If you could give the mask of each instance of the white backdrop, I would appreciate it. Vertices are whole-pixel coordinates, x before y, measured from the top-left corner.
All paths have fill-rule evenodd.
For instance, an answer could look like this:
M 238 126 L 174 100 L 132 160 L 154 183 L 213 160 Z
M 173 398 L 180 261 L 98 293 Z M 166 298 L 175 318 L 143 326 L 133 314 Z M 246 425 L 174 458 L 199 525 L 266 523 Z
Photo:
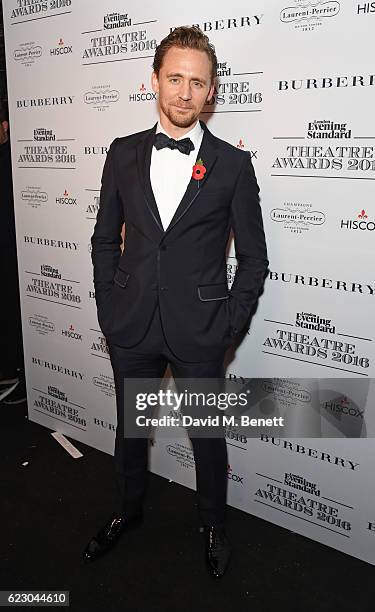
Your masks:
M 228 360 L 227 376 L 240 382 L 242 377 L 275 378 L 269 397 L 285 397 L 285 378 L 304 379 L 295 383 L 301 387 L 309 377 L 333 379 L 321 385 L 321 414 L 316 439 L 246 438 L 228 430 L 229 465 L 229 504 L 375 564 L 375 491 L 370 486 L 375 451 L 372 439 L 346 439 L 350 435 L 368 435 L 369 426 L 352 398 L 357 392 L 370 413 L 374 369 L 373 318 L 374 291 L 373 254 L 375 161 L 373 39 L 374 14 L 369 3 L 327 1 L 285 0 L 227 3 L 192 0 L 182 7 L 168 0 L 157 6 L 154 2 L 128 2 L 125 9 L 115 0 L 95 3 L 84 0 L 3 0 L 11 127 L 15 201 L 29 413 L 30 419 L 105 451 L 113 452 L 115 421 L 114 385 L 105 342 L 97 324 L 89 246 L 99 202 L 100 177 L 107 149 L 113 138 L 151 127 L 157 118 L 156 102 L 149 83 L 155 46 L 174 26 L 198 24 L 215 44 L 221 70 L 214 106 L 207 107 L 202 117 L 217 136 L 250 151 L 260 186 L 271 271 L 247 338 Z M 191 487 L 195 487 L 192 451 L 189 442 L 156 440 L 150 463 L 153 471 Z M 232 282 L 236 263 L 234 247 L 228 257 L 228 283 Z M 287 406 L 299 409 L 291 384 Z

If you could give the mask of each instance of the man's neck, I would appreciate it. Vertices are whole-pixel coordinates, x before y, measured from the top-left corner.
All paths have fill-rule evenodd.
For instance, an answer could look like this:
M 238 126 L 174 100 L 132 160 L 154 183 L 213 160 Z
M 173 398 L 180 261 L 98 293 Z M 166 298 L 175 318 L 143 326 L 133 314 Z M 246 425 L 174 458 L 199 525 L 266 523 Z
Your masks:
M 198 119 L 191 125 L 184 128 L 178 127 L 171 123 L 167 117 L 160 115 L 159 122 L 162 127 L 171 138 L 178 139 L 182 138 L 186 134 L 192 130 L 196 126 Z

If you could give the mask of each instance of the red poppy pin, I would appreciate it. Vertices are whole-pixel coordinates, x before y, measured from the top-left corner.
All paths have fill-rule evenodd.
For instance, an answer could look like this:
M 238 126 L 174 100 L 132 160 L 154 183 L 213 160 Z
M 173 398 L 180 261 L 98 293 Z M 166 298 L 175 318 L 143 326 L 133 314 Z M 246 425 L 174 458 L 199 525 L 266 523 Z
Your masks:
M 203 179 L 206 172 L 206 168 L 205 167 L 202 159 L 200 158 L 193 167 L 192 178 L 198 181 L 200 181 Z

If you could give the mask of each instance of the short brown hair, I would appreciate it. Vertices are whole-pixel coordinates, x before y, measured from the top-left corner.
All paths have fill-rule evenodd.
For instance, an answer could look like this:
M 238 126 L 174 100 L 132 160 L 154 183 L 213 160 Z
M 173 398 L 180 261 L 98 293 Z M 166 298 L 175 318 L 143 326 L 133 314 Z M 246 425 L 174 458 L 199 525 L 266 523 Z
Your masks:
M 160 42 L 156 49 L 153 64 L 153 70 L 158 76 L 162 65 L 163 59 L 168 50 L 174 46 L 182 48 L 188 48 L 206 52 L 212 65 L 211 74 L 212 82 L 215 78 L 217 73 L 217 59 L 214 45 L 210 43 L 208 38 L 198 26 L 180 26 L 174 30 Z

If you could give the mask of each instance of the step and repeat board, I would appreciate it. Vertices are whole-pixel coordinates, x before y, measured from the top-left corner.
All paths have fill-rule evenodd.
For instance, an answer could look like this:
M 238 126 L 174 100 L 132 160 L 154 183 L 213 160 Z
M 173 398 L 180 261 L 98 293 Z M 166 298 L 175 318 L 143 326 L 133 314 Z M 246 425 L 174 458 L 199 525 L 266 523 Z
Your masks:
M 229 504 L 374 564 L 375 564 L 375 490 L 370 486 L 375 456 L 371 423 L 374 365 L 374 201 L 375 157 L 373 37 L 375 10 L 370 2 L 283 0 L 228 3 L 192 0 L 182 7 L 168 0 L 162 3 L 74 0 L 3 0 L 16 220 L 29 419 L 112 454 L 116 424 L 114 383 L 106 343 L 97 323 L 90 244 L 99 204 L 101 172 L 112 139 L 152 127 L 158 118 L 157 101 L 151 87 L 152 58 L 159 41 L 178 25 L 199 25 L 215 46 L 219 62 L 218 79 L 212 104 L 206 106 L 201 116 L 214 134 L 241 149 L 249 150 L 261 190 L 261 201 L 271 269 L 248 333 L 239 347 L 227 355 L 227 378 L 241 385 L 244 379 L 258 379 L 264 393 L 255 410 L 265 415 L 282 407 L 296 415 L 311 392 L 311 379 L 315 380 L 319 407 L 312 430 L 315 437 L 296 438 L 292 428 L 275 437 L 261 432 L 253 438 L 227 428 Z M 156 435 L 151 454 L 152 471 L 189 487 L 195 488 L 194 460 L 189 438 L 166 441 Z M 228 285 L 232 283 L 238 265 L 233 242 L 227 255 Z

